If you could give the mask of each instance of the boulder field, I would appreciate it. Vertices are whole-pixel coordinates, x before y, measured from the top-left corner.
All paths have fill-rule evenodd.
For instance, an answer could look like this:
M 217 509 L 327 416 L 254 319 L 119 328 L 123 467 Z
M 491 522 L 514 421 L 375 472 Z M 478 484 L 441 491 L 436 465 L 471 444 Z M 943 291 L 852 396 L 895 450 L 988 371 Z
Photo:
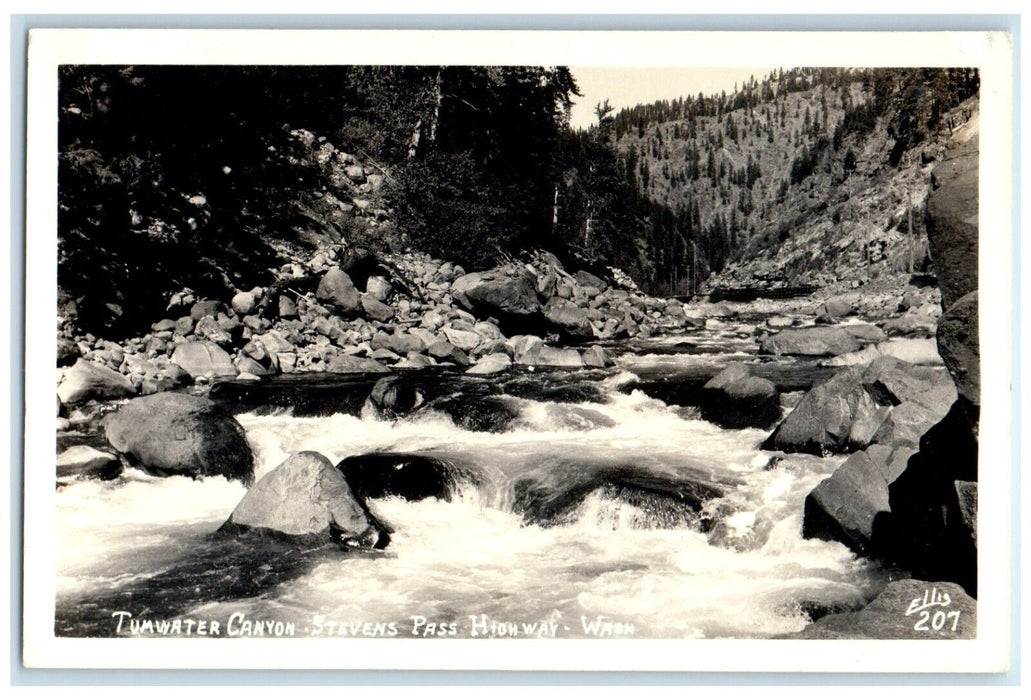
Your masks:
M 87 335 L 77 337 L 66 322 L 57 340 L 61 368 L 57 393 L 63 405 L 149 394 L 241 376 L 246 378 L 306 372 L 369 373 L 444 365 L 486 375 L 514 365 L 577 367 L 603 367 L 612 364 L 604 350 L 593 343 L 620 338 L 646 337 L 656 331 L 683 328 L 690 324 L 680 302 L 650 297 L 629 286 L 618 286 L 584 270 L 569 274 L 554 256 L 540 252 L 525 263 L 512 263 L 487 271 L 467 273 L 459 266 L 414 253 L 374 255 L 333 245 L 305 264 L 286 265 L 273 285 L 237 291 L 229 300 L 202 299 L 189 289 L 171 296 L 167 317 L 152 323 L 149 333 L 117 343 Z

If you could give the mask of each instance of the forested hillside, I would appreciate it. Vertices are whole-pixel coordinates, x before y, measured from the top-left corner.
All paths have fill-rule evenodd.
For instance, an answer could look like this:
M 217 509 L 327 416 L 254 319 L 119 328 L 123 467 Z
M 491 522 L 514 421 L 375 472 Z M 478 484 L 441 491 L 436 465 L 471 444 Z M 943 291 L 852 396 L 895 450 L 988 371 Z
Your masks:
M 974 106 L 960 104 L 977 94 L 979 81 L 976 70 L 904 69 L 823 69 L 782 70 L 747 82 L 728 95 L 687 97 L 624 109 L 614 116 L 610 128 L 624 171 L 647 198 L 671 212 L 675 224 L 666 235 L 647 241 L 648 259 L 653 263 L 652 289 L 681 293 L 692 290 L 692 280 L 716 282 L 709 274 L 725 272 L 721 279 L 728 283 L 824 283 L 841 278 L 854 278 L 865 265 L 898 269 L 909 266 L 910 241 L 914 241 L 914 265 L 924 263 L 926 245 L 922 219 L 930 169 L 951 130 L 969 118 Z
M 923 167 L 938 157 L 935 145 L 971 109 L 955 107 L 978 91 L 976 71 L 797 69 L 751 81 L 728 94 L 679 98 L 614 112 L 606 103 L 597 105 L 598 124 L 585 132 L 568 128 L 569 105 L 579 92 L 568 68 L 425 66 L 391 67 L 67 66 L 60 72 L 59 271 L 61 315 L 85 330 L 119 334 L 145 328 L 175 292 L 185 289 L 213 298 L 276 281 L 284 266 L 297 265 L 332 243 L 354 250 L 420 250 L 477 270 L 540 248 L 582 268 L 619 267 L 648 293 L 686 294 L 717 278 L 746 283 L 826 282 L 862 265 L 899 257 L 901 231 L 907 230 L 906 188 L 919 209 L 928 185 Z

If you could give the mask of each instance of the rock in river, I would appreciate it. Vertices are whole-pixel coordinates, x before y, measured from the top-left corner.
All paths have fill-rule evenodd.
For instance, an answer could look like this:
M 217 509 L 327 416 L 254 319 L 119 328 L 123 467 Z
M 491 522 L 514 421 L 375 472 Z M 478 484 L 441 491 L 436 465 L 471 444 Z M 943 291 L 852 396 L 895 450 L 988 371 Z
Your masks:
M 867 556 L 874 553 L 872 545 L 875 521 L 878 515 L 889 512 L 889 487 L 905 469 L 909 457 L 915 452 L 915 448 L 895 448 L 885 445 L 872 445 L 866 450 L 853 454 L 828 478 L 823 481 L 807 496 L 804 508 L 803 537 L 842 542 L 856 553 Z
M 702 417 L 723 427 L 734 428 L 754 427 L 768 429 L 776 423 L 781 414 L 779 393 L 774 385 L 768 380 L 752 375 L 748 366 L 742 363 L 734 363 L 715 376 L 704 386 L 701 405 Z
M 458 469 L 454 464 L 437 458 L 415 454 L 383 453 L 373 453 L 348 457 L 337 464 L 336 468 L 359 498 L 383 498 L 395 495 L 411 502 L 431 498 L 448 500 L 453 496 L 458 480 Z
M 57 458 L 57 478 L 79 476 L 104 480 L 116 478 L 121 472 L 121 464 L 117 457 L 107 452 L 101 451 L 87 445 L 74 445 L 61 452 Z
M 134 399 L 103 420 L 107 441 L 131 464 L 159 476 L 184 475 L 193 477 L 220 476 L 248 483 L 253 479 L 253 457 L 242 426 L 230 415 L 206 398 L 175 393 L 161 393 Z
M 858 351 L 862 346 L 860 340 L 842 326 L 815 326 L 814 327 L 786 329 L 763 337 L 760 342 L 760 352 L 767 354 L 780 355 L 832 356 Z
M 306 451 L 291 456 L 251 487 L 219 531 L 230 534 L 253 533 L 295 539 L 306 544 L 324 544 L 332 541 L 347 547 L 385 547 L 389 541 L 387 531 L 354 495 L 344 477 L 327 458 L 316 452 Z
M 876 411 L 877 407 L 869 398 L 861 384 L 861 370 L 854 368 L 847 368 L 807 392 L 789 415 L 780 424 L 762 447 L 766 449 L 821 454 L 840 451 L 847 448 L 852 427 L 859 413 Z M 875 421 L 871 433 L 879 425 L 880 421 Z
M 863 449 L 874 441 L 893 445 L 913 442 L 904 438 L 914 430 L 927 429 L 946 413 L 956 394 L 944 369 L 916 366 L 890 356 L 881 356 L 865 368 L 851 367 L 841 370 L 828 380 L 815 386 L 803 396 L 792 412 L 783 420 L 763 446 L 767 449 L 822 454 Z M 881 429 L 886 420 L 896 410 L 901 411 L 897 421 Z

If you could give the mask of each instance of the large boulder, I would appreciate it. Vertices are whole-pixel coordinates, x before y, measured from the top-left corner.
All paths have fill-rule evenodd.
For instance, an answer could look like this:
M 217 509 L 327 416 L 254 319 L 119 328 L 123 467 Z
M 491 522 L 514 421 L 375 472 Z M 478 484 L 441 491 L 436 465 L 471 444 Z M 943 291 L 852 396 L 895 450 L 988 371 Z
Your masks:
M 770 334 L 760 339 L 760 353 L 781 355 L 834 356 L 857 351 L 863 346 L 858 338 L 843 327 L 839 326 L 827 327 L 816 326 L 812 327 L 786 329 L 774 334 Z
M 75 404 L 94 399 L 113 399 L 129 396 L 134 393 L 132 385 L 126 377 L 107 367 L 80 358 L 72 367 L 64 371 L 64 377 L 57 389 L 58 397 L 63 404 Z
M 260 294 L 253 290 L 240 292 L 233 296 L 231 302 L 231 306 L 234 312 L 241 317 L 250 314 L 256 308 Z
M 929 338 L 924 339 L 912 338 L 894 338 L 881 343 L 876 346 L 879 353 L 897 358 L 913 364 L 942 365 L 942 360 L 934 340 Z
M 887 560 L 922 577 L 958 582 L 972 595 L 976 595 L 977 571 L 976 526 L 971 528 L 972 510 L 976 510 L 976 501 L 969 498 L 969 490 L 956 485 L 960 482 L 977 482 L 978 441 L 965 402 L 959 400 L 954 403 L 946 416 L 923 435 L 919 443 L 919 451 L 910 458 L 904 471 L 891 485 L 889 491 L 890 513 L 880 520 L 874 535 L 877 546 Z
M 847 297 L 841 296 L 837 296 L 827 300 L 816 309 L 816 316 L 825 313 L 837 318 L 848 316 L 855 313 L 855 304 L 853 300 Z
M 415 335 L 403 332 L 385 333 L 381 332 L 374 335 L 370 342 L 370 346 L 373 350 L 386 349 L 399 355 L 405 355 L 411 352 L 421 352 L 426 349 L 426 344 L 421 338 Z
M 703 388 L 701 409 L 703 418 L 727 428 L 741 428 L 752 427 L 768 429 L 776 423 L 781 415 L 779 391 L 769 380 L 753 376 L 749 367 L 742 363 L 734 363 L 712 378 Z
M 493 374 L 507 369 L 511 366 L 512 362 L 508 355 L 503 353 L 493 353 L 484 356 L 478 360 L 475 364 L 466 370 L 466 374 Z
M 978 293 L 974 291 L 957 300 L 938 320 L 937 335 L 938 352 L 955 381 L 959 395 L 975 406 L 980 406 L 980 377 L 978 325 Z
M 935 334 L 936 321 L 933 317 L 917 314 L 907 314 L 897 318 L 886 320 L 880 324 L 885 333 L 890 336 L 899 336 L 923 338 L 931 337 Z
M 880 356 L 865 368 L 847 367 L 806 393 L 789 415 L 783 420 L 763 445 L 764 449 L 821 454 L 860 450 L 876 442 L 893 446 L 913 443 L 912 436 L 928 429 L 948 411 L 948 407 L 955 398 L 955 391 L 947 374 L 940 368 L 915 366 L 890 356 Z M 900 413 L 897 419 L 885 426 L 896 411 Z
M 235 376 L 238 372 L 227 352 L 211 341 L 194 341 L 177 344 L 172 354 L 171 361 L 182 368 L 193 378 L 203 376 L 212 377 Z
M 294 454 L 254 484 L 236 507 L 219 532 L 227 534 L 251 533 L 295 540 L 306 545 L 317 545 L 332 542 L 348 547 L 385 547 L 389 541 L 387 531 L 355 496 L 341 472 L 324 456 L 316 452 L 307 451 Z
M 66 338 L 58 338 L 57 345 L 57 366 L 67 366 L 72 364 L 79 359 L 81 352 L 77 344 L 70 339 Z
M 781 422 L 763 445 L 763 449 L 820 454 L 843 451 L 855 445 L 849 445 L 849 438 L 858 413 L 878 411 L 878 407 L 868 396 L 861 383 L 862 372 L 856 368 L 846 368 L 807 392 L 787 417 Z
M 103 420 L 106 439 L 129 464 L 159 476 L 184 475 L 192 477 L 221 476 L 249 484 L 253 477 L 253 457 L 242 426 L 229 414 L 206 398 L 175 393 L 160 393 L 131 400 Z
M 339 312 L 350 314 L 357 311 L 360 306 L 360 299 L 359 294 L 349 275 L 339 268 L 330 268 L 322 278 L 316 292 L 316 300 L 335 306 Z
M 381 302 L 387 302 L 393 291 L 392 285 L 385 277 L 376 275 L 369 277 L 366 281 L 366 293 L 373 298 Z
M 534 281 L 526 272 L 497 269 L 491 271 L 466 274 L 453 281 L 451 290 L 454 298 L 465 308 L 481 317 L 489 316 L 502 317 L 507 316 L 528 317 L 536 315 L 540 311 Z
M 450 326 L 446 326 L 441 330 L 449 343 L 463 351 L 468 352 L 473 350 L 479 346 L 483 340 L 479 334 L 474 331 L 468 330 L 464 330 Z
M 592 298 L 603 292 L 608 288 L 608 284 L 603 280 L 597 276 L 585 270 L 578 270 L 575 275 L 576 281 L 588 297 Z
M 956 639 L 974 639 L 977 634 L 977 602 L 953 583 L 903 579 L 889 584 L 882 593 L 864 608 L 856 612 L 838 613 L 825 616 L 791 637 L 801 639 L 905 639 L 909 640 Z
M 543 311 L 546 319 L 559 330 L 562 335 L 571 340 L 582 340 L 594 338 L 594 331 L 586 312 L 571 301 L 557 297 L 549 300 Z
M 926 223 L 930 251 L 941 290 L 943 310 L 947 310 L 962 297 L 978 288 L 979 142 L 979 119 L 976 112 L 969 121 L 954 132 L 942 161 L 937 164 L 932 173 L 932 186 L 927 200 Z
M 872 545 L 875 521 L 880 514 L 889 512 L 889 487 L 905 469 L 908 458 L 916 449 L 876 444 L 850 456 L 831 476 L 820 483 L 806 498 L 803 519 L 803 537 L 841 542 L 858 554 L 866 556 L 874 553 Z
M 864 387 L 880 404 L 898 406 L 907 402 L 913 402 L 932 410 L 937 414 L 928 427 L 945 415 L 956 397 L 956 391 L 945 370 L 940 367 L 926 367 L 916 366 L 892 356 L 882 356 L 869 364 L 863 372 L 862 379 Z
M 227 346 L 231 344 L 232 340 L 231 334 L 221 327 L 214 317 L 209 316 L 205 316 L 197 322 L 193 332 L 199 339 L 210 341 L 220 346 Z

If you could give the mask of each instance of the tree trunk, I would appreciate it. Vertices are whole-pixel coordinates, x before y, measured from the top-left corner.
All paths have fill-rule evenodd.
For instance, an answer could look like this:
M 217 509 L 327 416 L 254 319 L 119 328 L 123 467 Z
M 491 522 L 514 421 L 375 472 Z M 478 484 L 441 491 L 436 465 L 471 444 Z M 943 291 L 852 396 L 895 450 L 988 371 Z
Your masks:
M 414 159 L 417 155 L 422 133 L 422 119 L 420 118 L 416 123 L 411 136 L 408 149 L 408 159 Z
M 435 142 L 437 134 L 441 106 L 442 104 L 442 70 L 438 70 L 434 85 L 434 107 L 431 121 L 429 127 L 428 139 L 431 144 Z

